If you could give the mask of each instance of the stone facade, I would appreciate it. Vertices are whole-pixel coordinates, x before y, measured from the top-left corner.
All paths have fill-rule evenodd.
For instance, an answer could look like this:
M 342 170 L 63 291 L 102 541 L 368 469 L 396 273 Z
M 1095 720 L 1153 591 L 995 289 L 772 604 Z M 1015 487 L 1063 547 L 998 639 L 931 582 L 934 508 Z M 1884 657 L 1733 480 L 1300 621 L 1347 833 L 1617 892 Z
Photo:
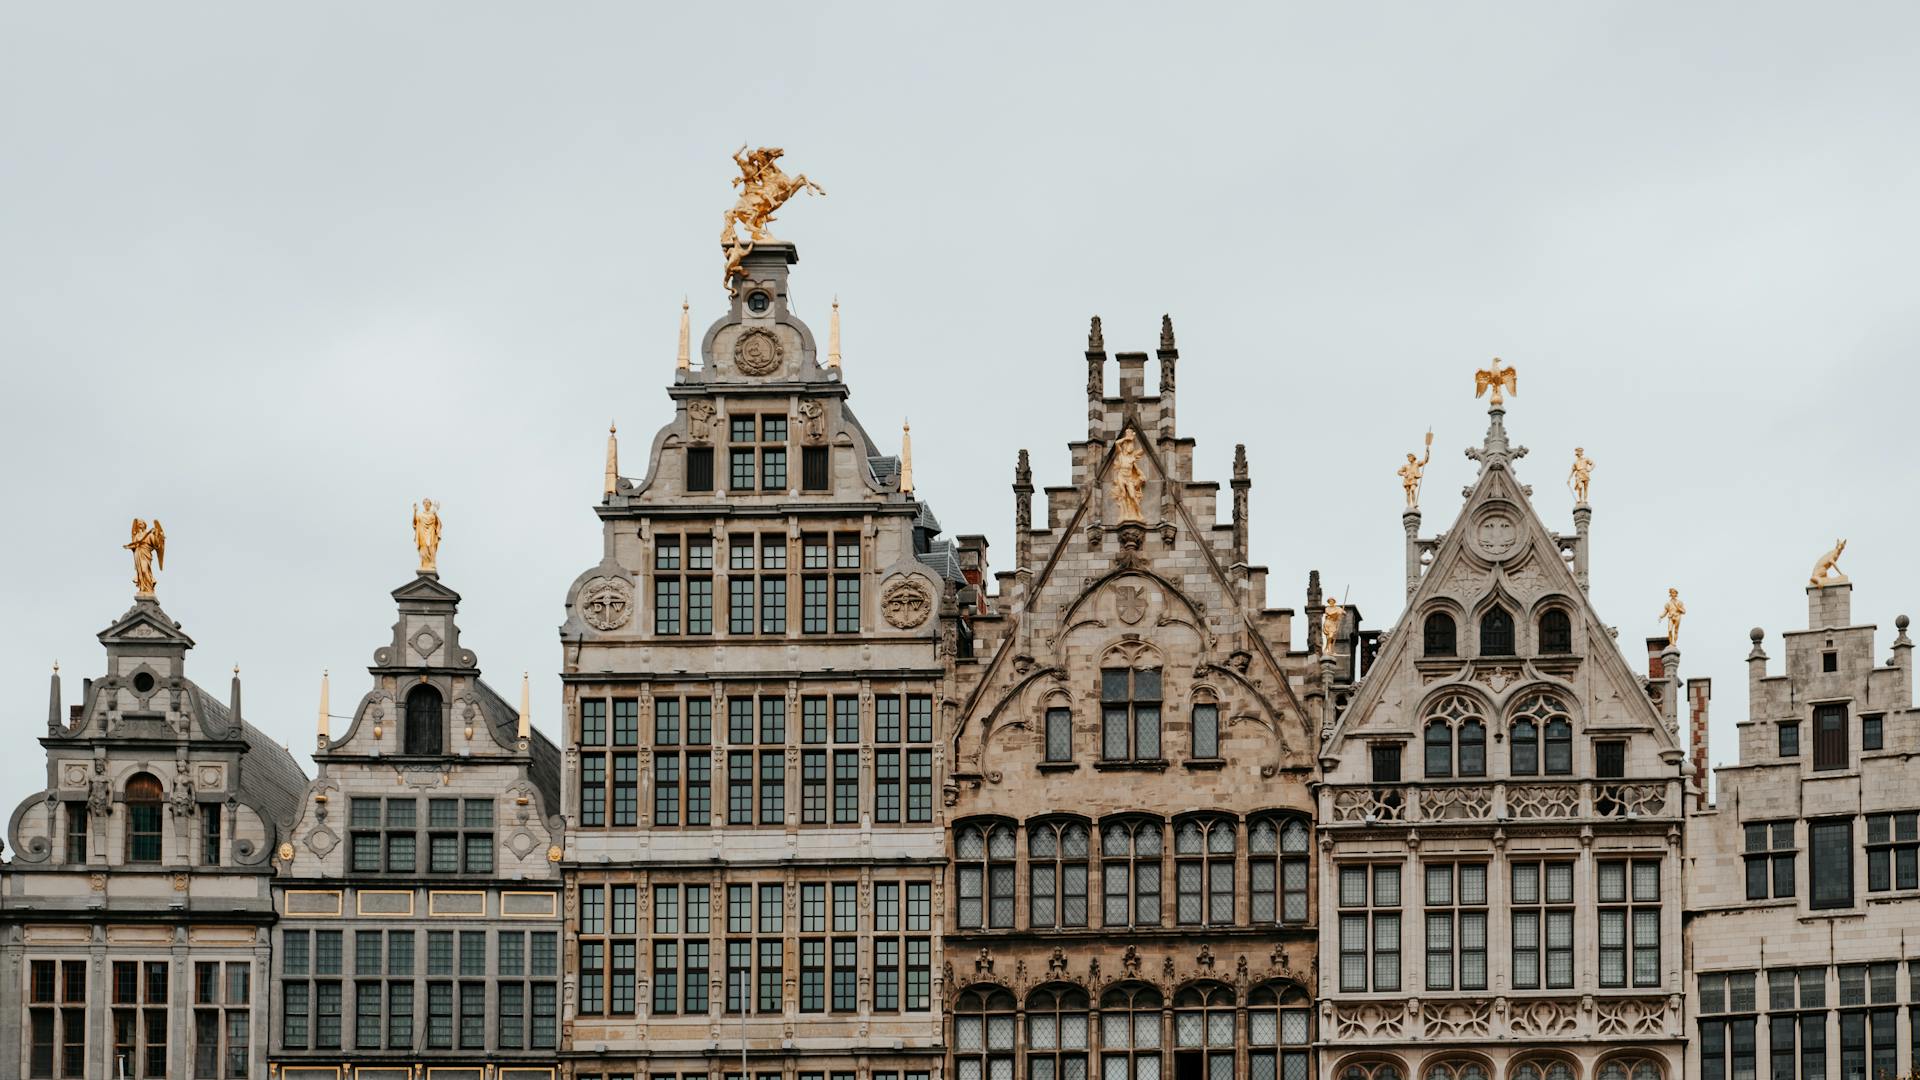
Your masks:
M 426 1068 L 436 1080 L 552 1080 L 558 1070 L 561 912 L 559 750 L 481 679 L 476 653 L 464 646 L 456 619 L 459 596 L 427 571 L 393 592 L 399 614 L 387 643 L 374 651 L 371 683 L 338 739 L 332 739 L 324 699 L 314 755 L 319 776 L 305 789 L 285 842 L 275 854 L 274 1007 L 271 1065 L 283 1080 L 410 1080 Z
M 47 786 L 16 808 L 7 827 L 14 855 L 0 878 L 0 1008 L 15 1021 L 0 1024 L 0 1075 L 44 1078 L 206 1078 L 265 1075 L 269 1030 L 269 928 L 273 921 L 270 858 L 307 780 L 289 753 L 243 720 L 237 672 L 226 705 L 186 676 L 185 655 L 195 642 L 148 596 L 99 635 L 107 654 L 105 671 L 84 683 L 80 703 L 63 714 L 59 674 L 54 675 L 46 728 Z
M 960 629 L 946 612 L 960 575 L 928 509 L 910 489 L 910 463 L 885 454 L 849 410 L 837 355 L 820 356 L 812 332 L 789 305 L 790 245 L 762 241 L 746 259 L 738 295 L 684 363 L 669 394 L 675 411 L 653 440 L 642 478 L 611 477 L 600 515 L 605 554 L 571 586 L 563 628 L 567 900 L 567 1063 L 571 1077 L 692 1077 L 744 1069 L 758 1076 L 923 1080 L 939 1072 L 943 816 L 938 800 L 944 709 L 943 656 Z
M 1176 350 L 1170 320 L 1161 325 L 1158 395 L 1145 392 L 1146 353 L 1119 354 L 1118 397 L 1104 393 L 1107 354 L 1097 318 L 1088 345 L 1088 437 L 1070 445 L 1071 483 L 1046 489 L 1045 521 L 1031 521 L 1032 475 L 1023 449 L 1014 479 L 1016 556 L 986 614 L 974 620 L 974 648 L 954 662 L 949 847 L 952 898 L 948 908 L 947 1075 L 963 1080 L 1308 1076 L 1316 1035 L 1312 1009 L 1317 934 L 1312 826 L 1318 672 L 1291 640 L 1292 611 L 1267 607 L 1265 568 L 1249 564 L 1246 455 L 1236 450 L 1230 520 L 1216 520 L 1217 483 L 1193 479 L 1194 442 L 1175 427 Z M 984 568 L 984 551 L 973 551 L 967 565 Z
M 1408 605 L 1363 681 L 1343 700 L 1322 752 L 1324 779 L 1319 794 L 1322 1061 L 1320 1075 L 1348 1080 L 1659 1080 L 1682 1075 L 1681 961 L 1683 753 L 1675 737 L 1679 654 L 1665 651 L 1662 677 L 1645 684 L 1634 674 L 1586 597 L 1589 507 L 1576 505 L 1571 535 L 1544 527 L 1513 467 L 1526 449 L 1508 444 L 1502 408 L 1494 406 L 1484 444 L 1469 451 L 1481 470 L 1451 528 L 1433 540 L 1419 537 L 1419 511 L 1405 514 Z
M 1719 768 L 1717 798 L 1688 822 L 1687 928 L 1691 1041 L 1689 1074 L 1705 1080 L 1743 1080 L 1763 1074 L 1778 1080 L 1911 1076 L 1920 1068 L 1920 872 L 1920 791 L 1913 759 L 1920 754 L 1920 725 L 1912 708 L 1913 646 L 1902 614 L 1886 663 L 1878 664 L 1874 626 L 1852 622 L 1851 585 L 1843 581 L 1809 586 L 1807 627 L 1784 634 L 1784 671 L 1769 675 L 1763 630 L 1755 628 L 1748 662 L 1749 714 L 1739 725 L 1738 764 Z

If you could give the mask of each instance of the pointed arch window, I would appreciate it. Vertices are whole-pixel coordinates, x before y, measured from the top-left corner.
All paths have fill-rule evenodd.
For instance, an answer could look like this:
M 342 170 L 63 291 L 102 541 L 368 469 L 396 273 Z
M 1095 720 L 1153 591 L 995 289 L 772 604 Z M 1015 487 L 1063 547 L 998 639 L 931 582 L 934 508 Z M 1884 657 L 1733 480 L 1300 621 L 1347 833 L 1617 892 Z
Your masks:
M 1432 705 L 1424 731 L 1425 774 L 1427 778 L 1482 777 L 1486 775 L 1486 730 L 1479 703 L 1466 693 L 1447 693 Z M 1458 747 L 1457 759 L 1455 755 L 1456 742 Z
M 1101 1048 L 1101 1077 L 1105 1080 L 1160 1080 L 1161 1015 L 1163 999 L 1154 988 L 1132 983 L 1108 990 L 1101 999 L 1100 1040 Z
M 1234 921 L 1234 866 L 1236 846 L 1236 822 L 1226 818 L 1196 818 L 1183 821 L 1176 826 L 1177 884 L 1177 922 L 1183 925 L 1231 925 Z
M 1087 1077 L 1087 1055 L 1090 1045 L 1089 1000 L 1085 992 L 1073 987 L 1042 987 L 1028 996 L 1026 1012 L 1028 1026 L 1027 1075 L 1034 1080 L 1070 1080 Z
M 1085 824 L 1070 822 L 1043 822 L 1031 826 L 1028 833 L 1029 893 L 1029 926 L 1034 927 L 1078 927 L 1088 925 L 1089 830 Z
M 443 752 L 443 735 L 442 697 L 438 690 L 429 685 L 419 685 L 410 692 L 406 701 L 404 744 L 405 753 L 415 755 L 436 755 Z
M 164 790 L 160 781 L 150 774 L 142 773 L 129 778 L 125 791 L 125 802 L 128 813 L 127 840 L 127 861 L 134 863 L 159 863 L 162 857 L 162 807 L 164 800 Z
M 1110 927 L 1138 926 L 1155 927 L 1161 925 L 1161 875 L 1163 844 L 1162 823 L 1157 820 L 1108 821 L 1101 828 L 1103 900 L 1103 925 Z
M 1013 1080 L 1016 1037 L 1015 1003 L 1011 994 L 1001 989 L 977 988 L 961 993 L 955 1004 L 953 1044 L 955 1053 L 955 1076 L 961 1080 Z
M 1014 925 L 1015 835 L 1012 827 L 1004 824 L 971 824 L 961 826 L 955 843 L 958 923 L 962 928 L 1010 928 Z
M 1496 604 L 1482 615 L 1480 623 L 1480 654 L 1486 656 L 1511 656 L 1515 653 L 1514 624 L 1512 616 L 1505 608 Z
M 1423 623 L 1423 654 L 1429 657 L 1452 657 L 1457 655 L 1457 640 L 1456 625 L 1452 616 L 1444 612 L 1436 611 L 1427 615 Z
M 1310 830 L 1306 822 L 1297 816 L 1259 818 L 1249 828 L 1250 919 L 1256 924 L 1304 924 L 1308 918 L 1308 865 Z
M 1510 773 L 1517 776 L 1545 775 L 1570 775 L 1572 771 L 1572 727 L 1566 706 L 1556 695 L 1542 692 L 1529 695 L 1521 701 L 1510 723 Z
M 1553 608 L 1548 610 L 1541 616 L 1539 624 L 1539 653 L 1550 655 L 1563 655 L 1572 653 L 1572 635 L 1570 618 L 1564 610 Z

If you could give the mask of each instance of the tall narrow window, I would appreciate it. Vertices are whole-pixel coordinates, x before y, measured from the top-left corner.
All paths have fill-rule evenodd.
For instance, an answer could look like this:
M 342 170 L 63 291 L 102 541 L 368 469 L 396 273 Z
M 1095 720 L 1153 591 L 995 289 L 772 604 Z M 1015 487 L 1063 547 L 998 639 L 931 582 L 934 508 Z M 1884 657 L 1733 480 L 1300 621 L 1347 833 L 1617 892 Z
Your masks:
M 66 813 L 66 838 L 65 861 L 70 864 L 85 864 L 88 856 L 89 817 L 86 803 L 77 801 L 65 803 Z
M 1072 714 L 1069 708 L 1048 708 L 1045 713 L 1045 760 L 1053 764 L 1072 761 Z
M 1015 861 L 1016 841 L 1012 827 L 1005 825 L 970 825 L 961 827 L 956 842 L 957 921 L 960 927 L 1006 929 L 1014 925 Z
M 1573 941 L 1573 864 L 1569 862 L 1516 862 L 1511 864 L 1511 898 L 1512 984 L 1516 989 L 1568 989 L 1574 985 Z
M 1867 819 L 1866 845 L 1868 862 L 1868 891 L 1873 892 L 1920 888 L 1920 814 L 1909 812 L 1869 815 Z
M 1015 1070 L 1016 1029 L 1015 1000 L 1006 990 L 981 988 L 960 994 L 954 1006 L 952 1041 L 956 1076 L 974 1080 L 1011 1080 Z
M 1658 987 L 1660 983 L 1660 863 L 1656 860 L 1604 860 L 1597 864 L 1599 986 L 1606 987 Z
M 160 780 L 145 773 L 131 777 L 126 785 L 125 800 L 128 815 L 127 834 L 127 858 L 129 862 L 144 863 L 158 863 L 162 856 L 162 806 L 164 794 Z
M 223 836 L 222 805 L 218 803 L 207 803 L 200 807 L 202 826 L 202 864 L 217 867 L 221 863 L 222 842 Z
M 1423 623 L 1423 652 L 1426 657 L 1453 657 L 1457 654 L 1456 633 L 1456 624 L 1451 616 L 1443 612 L 1434 612 L 1427 615 Z
M 1162 824 L 1155 820 L 1139 821 L 1110 821 L 1101 827 L 1101 863 L 1104 901 L 1103 924 L 1110 927 L 1156 927 L 1161 925 L 1161 882 Z
M 803 467 L 802 488 L 808 491 L 823 491 L 829 488 L 829 449 L 824 446 L 810 446 L 802 448 L 802 463 Z
M 700 493 L 710 492 L 714 489 L 713 468 L 713 448 L 709 446 L 687 447 L 686 456 L 686 491 Z
M 1047 1080 L 1088 1077 L 1087 1052 L 1091 1045 L 1089 1027 L 1089 1003 L 1085 992 L 1073 987 L 1056 986 L 1037 990 L 1029 996 L 1026 1009 L 1028 1032 L 1026 1057 L 1029 1077 Z M 960 1075 L 988 1077 L 968 1070 L 971 1063 L 961 1064 Z M 1010 1061 L 1005 1075 L 1012 1076 Z
M 1110 761 L 1160 759 L 1161 673 L 1159 668 L 1109 668 L 1102 671 L 1102 759 Z
M 1809 821 L 1808 826 L 1810 857 L 1810 906 L 1816 910 L 1852 906 L 1853 900 L 1852 872 L 1853 864 L 1853 849 L 1851 841 L 1852 820 L 1848 818 Z
M 1496 604 L 1482 616 L 1480 623 L 1480 654 L 1488 656 L 1505 656 L 1514 654 L 1514 623 L 1511 614 Z
M 1276 923 L 1296 925 L 1304 923 L 1308 916 L 1308 870 L 1309 826 L 1299 818 L 1257 818 L 1249 828 L 1250 918 L 1255 925 Z
M 1372 782 L 1376 784 L 1399 783 L 1401 779 L 1401 745 L 1389 743 L 1375 743 L 1370 748 Z
M 405 753 L 415 755 L 434 755 L 442 753 L 442 699 L 438 690 L 428 684 L 415 687 L 408 695 L 406 703 L 405 731 L 403 741 Z
M 1219 708 L 1216 703 L 1205 702 L 1192 705 L 1192 756 L 1201 759 L 1219 758 Z
M 1834 770 L 1845 769 L 1849 763 L 1847 708 L 1844 704 L 1817 705 L 1814 714 L 1814 770 Z
M 1178 900 L 1176 914 L 1179 924 L 1226 926 L 1234 923 L 1236 823 L 1229 818 L 1195 818 L 1180 822 L 1175 829 L 1175 838 Z
M 1539 652 L 1547 655 L 1571 653 L 1572 649 L 1571 623 L 1568 614 L 1561 609 L 1553 608 L 1545 612 L 1541 617 L 1539 623 Z
M 1029 926 L 1033 928 L 1088 926 L 1088 887 L 1090 838 L 1087 826 L 1077 822 L 1043 822 L 1031 826 L 1028 833 L 1029 889 Z
M 1487 866 L 1479 863 L 1430 863 L 1425 866 L 1426 954 L 1426 990 L 1485 990 L 1488 985 L 1487 943 Z
M 1800 723 L 1796 721 L 1781 721 L 1777 728 L 1777 745 L 1779 757 L 1791 758 L 1800 756 Z
M 1429 721 L 1425 729 L 1425 777 L 1430 778 L 1446 778 L 1452 776 L 1452 732 L 1445 720 L 1435 719 Z
M 1548 721 L 1545 727 L 1545 772 L 1549 775 L 1569 775 L 1572 771 L 1572 731 L 1570 723 L 1565 717 L 1554 717 Z
M 1745 871 L 1747 899 L 1792 898 L 1795 894 L 1795 822 L 1790 820 L 1768 823 L 1760 822 L 1744 824 Z
M 1600 740 L 1593 743 L 1595 755 L 1594 776 L 1604 779 L 1615 779 L 1624 777 L 1625 773 L 1626 744 L 1625 740 Z
M 1394 991 L 1400 990 L 1400 866 L 1352 864 L 1338 867 L 1340 987 L 1343 992 Z
M 1516 776 L 1528 776 L 1537 775 L 1539 771 L 1539 728 L 1533 719 L 1522 718 L 1514 721 L 1510 729 L 1510 774 Z
M 1459 775 L 1463 777 L 1482 777 L 1486 775 L 1486 727 L 1479 719 L 1466 719 L 1460 726 L 1458 740 L 1458 763 Z

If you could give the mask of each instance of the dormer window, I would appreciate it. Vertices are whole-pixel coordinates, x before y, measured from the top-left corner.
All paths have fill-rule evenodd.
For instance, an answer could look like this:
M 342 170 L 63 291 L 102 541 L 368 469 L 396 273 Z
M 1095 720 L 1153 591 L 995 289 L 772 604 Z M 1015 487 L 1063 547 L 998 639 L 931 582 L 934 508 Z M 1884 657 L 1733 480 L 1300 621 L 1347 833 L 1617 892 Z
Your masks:
M 1539 624 L 1539 653 L 1547 655 L 1572 653 L 1572 638 L 1570 618 L 1565 611 L 1556 608 L 1547 610 L 1541 617 Z
M 1453 618 L 1444 612 L 1434 612 L 1427 615 L 1423 624 L 1424 655 L 1428 657 L 1452 657 L 1457 655 L 1456 628 Z
M 1513 617 L 1504 608 L 1496 605 L 1490 609 L 1482 616 L 1480 624 L 1480 654 L 1488 656 L 1512 656 L 1515 651 Z
M 128 812 L 127 861 L 131 863 L 160 863 L 162 856 L 162 804 L 164 800 L 164 790 L 159 780 L 151 774 L 136 774 L 126 784 L 125 801 Z

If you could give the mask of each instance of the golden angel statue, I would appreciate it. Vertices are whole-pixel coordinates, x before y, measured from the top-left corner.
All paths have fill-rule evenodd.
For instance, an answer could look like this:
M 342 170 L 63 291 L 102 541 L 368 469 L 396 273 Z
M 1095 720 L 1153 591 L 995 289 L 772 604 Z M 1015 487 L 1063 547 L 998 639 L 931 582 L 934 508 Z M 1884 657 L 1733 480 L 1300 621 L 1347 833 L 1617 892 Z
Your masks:
M 744 143 L 732 158 L 742 174 L 731 182 L 741 190 L 735 205 L 723 216 L 722 244 L 728 253 L 723 284 L 733 293 L 742 260 L 752 249 L 755 243 L 772 239 L 766 227 L 773 219 L 774 213 L 795 194 L 803 190 L 822 195 L 826 192 L 802 173 L 790 178 L 776 164 L 785 151 L 778 147 L 764 147 L 748 152 Z M 746 226 L 748 235 L 744 241 L 737 235 L 737 226 Z
M 1591 474 L 1595 466 L 1595 462 L 1584 455 L 1584 448 L 1575 447 L 1574 458 L 1567 481 L 1575 496 L 1577 504 L 1587 504 Z
M 1837 539 L 1835 546 L 1819 558 L 1810 575 L 1809 586 L 1818 586 L 1844 583 L 1848 581 L 1847 575 L 1838 571 L 1837 562 L 1847 544 L 1846 539 Z
M 1507 393 L 1517 394 L 1517 380 L 1516 369 L 1509 365 L 1503 368 L 1499 358 L 1495 357 L 1490 368 L 1477 370 L 1475 374 L 1476 390 L 1476 399 L 1482 396 L 1487 390 L 1491 389 L 1490 406 L 1497 408 L 1503 405 L 1502 389 Z
M 136 590 L 139 597 L 150 598 L 154 596 L 155 588 L 154 569 L 164 569 L 165 533 L 161 524 L 156 518 L 150 526 L 143 520 L 136 518 L 132 521 L 130 542 L 123 547 L 133 553 Z
M 1432 432 L 1430 428 L 1425 439 L 1425 455 L 1417 460 L 1413 453 L 1408 452 L 1406 464 L 1398 469 L 1397 474 L 1401 477 L 1406 500 L 1406 506 L 1408 510 L 1418 509 L 1419 492 L 1425 468 L 1429 463 L 1431 458 Z
M 1121 521 L 1144 521 L 1142 502 L 1144 495 L 1145 475 L 1139 464 L 1145 452 L 1139 443 L 1132 428 L 1128 428 L 1116 443 L 1114 452 L 1111 491 Z
M 1669 588 L 1667 600 L 1660 617 L 1667 625 L 1667 642 L 1669 646 L 1677 645 L 1681 621 L 1686 613 L 1686 606 L 1679 600 L 1677 588 Z
M 424 499 L 422 504 L 415 504 L 413 516 L 414 536 L 420 559 L 418 573 L 436 573 L 437 549 L 441 539 L 442 525 L 440 516 L 432 499 Z
M 1324 657 L 1333 655 L 1334 647 L 1339 638 L 1339 627 L 1344 616 L 1345 608 L 1338 599 L 1329 598 L 1323 615 L 1321 629 L 1322 639 L 1321 652 Z

